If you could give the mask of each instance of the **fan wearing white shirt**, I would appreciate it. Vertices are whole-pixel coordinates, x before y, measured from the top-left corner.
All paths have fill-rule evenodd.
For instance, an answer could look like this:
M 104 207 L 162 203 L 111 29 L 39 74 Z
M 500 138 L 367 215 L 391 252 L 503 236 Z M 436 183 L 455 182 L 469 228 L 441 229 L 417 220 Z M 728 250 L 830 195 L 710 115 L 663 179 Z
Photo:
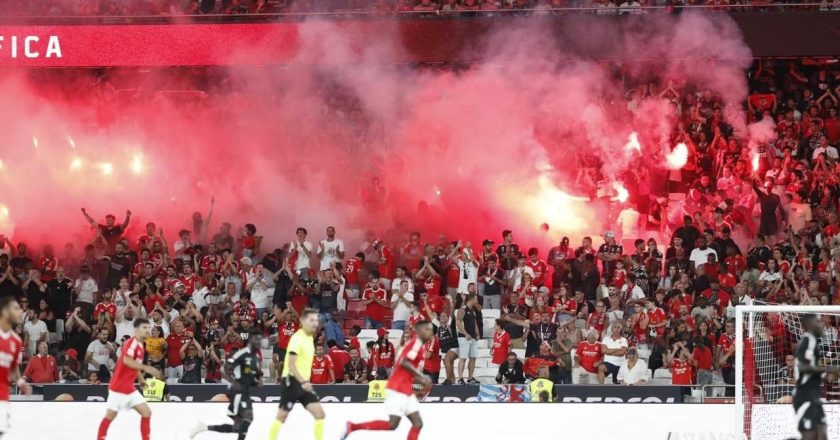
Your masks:
M 625 364 L 620 367 L 618 377 L 620 384 L 633 386 L 645 384 L 650 378 L 650 371 L 645 361 L 639 358 L 637 349 L 633 347 L 627 350 L 626 360 Z
M 691 251 L 689 258 L 690 262 L 693 263 L 694 268 L 696 269 L 708 262 L 708 255 L 713 254 L 718 258 L 716 251 L 708 246 L 708 242 L 705 235 L 701 235 L 698 240 L 699 246 Z
M 290 251 L 296 252 L 296 260 L 294 270 L 301 278 L 307 279 L 310 266 L 310 258 L 313 253 L 313 247 L 311 242 L 306 241 L 307 231 L 304 227 L 299 227 L 296 231 L 296 239 L 290 243 L 289 247 Z
M 628 340 L 622 336 L 622 330 L 623 326 L 622 322 L 618 321 L 611 324 L 611 334 L 605 337 L 602 342 L 602 351 L 604 355 L 602 364 L 598 367 L 598 382 L 603 385 L 607 376 L 613 376 L 613 383 L 617 385 L 619 371 L 626 361 L 625 356 L 628 352 L 629 344 Z
M 343 261 L 345 255 L 345 246 L 343 240 L 335 238 L 336 230 L 332 225 L 326 228 L 327 239 L 320 241 L 316 253 L 320 261 L 320 271 L 330 270 L 331 264 Z

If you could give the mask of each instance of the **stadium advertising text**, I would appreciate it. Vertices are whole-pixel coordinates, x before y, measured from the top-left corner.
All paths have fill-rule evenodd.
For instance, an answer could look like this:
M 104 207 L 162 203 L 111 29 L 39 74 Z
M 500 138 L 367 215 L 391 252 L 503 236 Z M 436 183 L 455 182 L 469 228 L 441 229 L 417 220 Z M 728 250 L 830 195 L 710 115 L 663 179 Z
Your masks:
M 0 57 L 6 57 L 15 59 L 20 58 L 27 58 L 31 59 L 44 58 L 63 58 L 60 40 L 59 36 L 55 35 L 42 36 L 34 35 L 0 35 Z

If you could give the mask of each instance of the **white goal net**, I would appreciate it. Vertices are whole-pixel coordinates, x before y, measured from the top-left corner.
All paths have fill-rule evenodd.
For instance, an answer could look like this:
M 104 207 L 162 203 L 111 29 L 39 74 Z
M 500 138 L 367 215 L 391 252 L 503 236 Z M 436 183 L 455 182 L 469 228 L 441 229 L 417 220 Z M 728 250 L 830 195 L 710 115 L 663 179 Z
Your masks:
M 791 401 L 795 385 L 795 350 L 802 335 L 801 316 L 809 313 L 818 315 L 824 324 L 825 332 L 820 339 L 824 364 L 840 365 L 840 306 L 803 306 L 757 305 L 753 306 L 737 306 L 736 311 L 735 395 L 737 406 L 743 415 L 745 437 L 752 440 L 775 440 L 799 437 L 795 424 L 795 416 Z M 836 383 L 823 384 L 823 396 L 829 431 L 829 438 L 840 438 L 840 386 Z

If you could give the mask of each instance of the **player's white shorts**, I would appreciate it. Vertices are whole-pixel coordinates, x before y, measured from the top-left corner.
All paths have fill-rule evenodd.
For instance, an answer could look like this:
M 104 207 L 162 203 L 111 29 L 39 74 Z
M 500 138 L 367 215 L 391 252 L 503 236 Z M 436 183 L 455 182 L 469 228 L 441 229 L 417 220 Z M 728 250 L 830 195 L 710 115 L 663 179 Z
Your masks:
M 419 412 L 419 406 L 420 404 L 417 398 L 413 393 L 409 395 L 401 393 L 388 388 L 384 404 L 387 414 L 400 417 Z
M 7 401 L 0 401 L 0 433 L 4 433 L 8 431 L 10 427 L 9 418 L 10 420 L 10 403 Z
M 146 402 L 145 398 L 136 390 L 129 394 L 125 394 L 109 390 L 107 401 L 107 409 L 118 412 L 131 409 L 140 404 Z

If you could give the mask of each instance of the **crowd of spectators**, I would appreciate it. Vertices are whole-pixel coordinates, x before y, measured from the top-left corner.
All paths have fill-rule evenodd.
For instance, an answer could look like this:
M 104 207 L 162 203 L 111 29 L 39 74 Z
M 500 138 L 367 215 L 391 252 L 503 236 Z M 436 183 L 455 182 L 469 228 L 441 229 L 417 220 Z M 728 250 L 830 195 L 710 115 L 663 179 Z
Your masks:
M 144 16 L 227 15 L 299 13 L 358 13 L 391 14 L 402 13 L 439 14 L 495 15 L 503 11 L 517 15 L 538 15 L 575 12 L 611 15 L 671 12 L 683 7 L 706 7 L 717 10 L 722 9 L 733 11 L 770 11 L 786 9 L 798 9 L 832 11 L 840 10 L 840 5 L 834 0 L 787 2 L 777 2 L 770 0 L 643 0 L 487 0 L 237 0 L 67 0 L 37 1 L 31 0 L 17 3 L 0 11 L 0 16 L 92 16 L 113 17 Z M 799 6 L 795 4 L 808 4 L 812 6 Z
M 51 244 L 35 250 L 0 236 L 0 294 L 17 296 L 27 315 L 21 330 L 26 346 L 25 377 L 34 382 L 108 382 L 120 344 L 131 334 L 133 319 L 146 316 L 154 323 L 153 336 L 146 342 L 147 362 L 166 372 L 167 379 L 184 383 L 219 382 L 224 358 L 243 345 L 254 328 L 263 331 L 272 348 L 271 377 L 281 368 L 285 345 L 297 327 L 297 314 L 305 307 L 316 307 L 322 316 L 312 383 L 363 383 L 388 374 L 400 345 L 388 340 L 390 328 L 409 336 L 413 323 L 428 318 L 438 326 L 437 337 L 430 341 L 426 372 L 442 383 L 474 383 L 479 339 L 489 339 L 500 383 L 520 383 L 546 370 L 554 383 L 647 383 L 656 369 L 669 369 L 674 385 L 711 384 L 715 376 L 734 384 L 734 306 L 755 301 L 786 304 L 840 304 L 840 218 L 838 214 L 840 159 L 836 146 L 840 139 L 840 73 L 835 66 L 758 62 L 750 72 L 751 94 L 744 107 L 748 121 L 773 118 L 778 139 L 760 144 L 755 156 L 723 120 L 720 99 L 707 92 L 642 84 L 627 91 L 626 112 L 636 111 L 639 96 L 656 95 L 673 103 L 679 123 L 673 139 L 687 144 L 690 154 L 685 168 L 668 172 L 666 185 L 652 187 L 644 163 L 621 176 L 631 192 L 630 200 L 617 206 L 613 230 L 599 231 L 574 243 L 566 237 L 550 248 L 518 245 L 511 230 L 478 243 L 440 236 L 430 241 L 417 232 L 381 237 L 370 231 L 362 243 L 346 244 L 333 226 L 313 238 L 302 226 L 282 248 L 265 250 L 256 226 L 222 223 L 211 237 L 205 233 L 213 215 L 194 214 L 191 228 L 168 237 L 157 224 L 147 223 L 142 234 L 126 236 L 133 214 L 107 215 L 102 222 L 82 208 L 82 217 L 90 224 L 93 237 L 78 255 L 74 243 L 66 244 L 59 253 Z M 783 324 L 766 330 L 778 337 L 772 353 L 784 365 L 793 344 Z M 825 344 L 837 344 L 837 322 L 827 314 Z M 483 314 L 499 309 L 494 331 L 485 333 Z M 361 326 L 376 330 L 377 340 L 360 345 Z M 585 186 L 591 170 L 581 169 L 580 185 Z M 524 359 L 512 350 L 525 349 Z

